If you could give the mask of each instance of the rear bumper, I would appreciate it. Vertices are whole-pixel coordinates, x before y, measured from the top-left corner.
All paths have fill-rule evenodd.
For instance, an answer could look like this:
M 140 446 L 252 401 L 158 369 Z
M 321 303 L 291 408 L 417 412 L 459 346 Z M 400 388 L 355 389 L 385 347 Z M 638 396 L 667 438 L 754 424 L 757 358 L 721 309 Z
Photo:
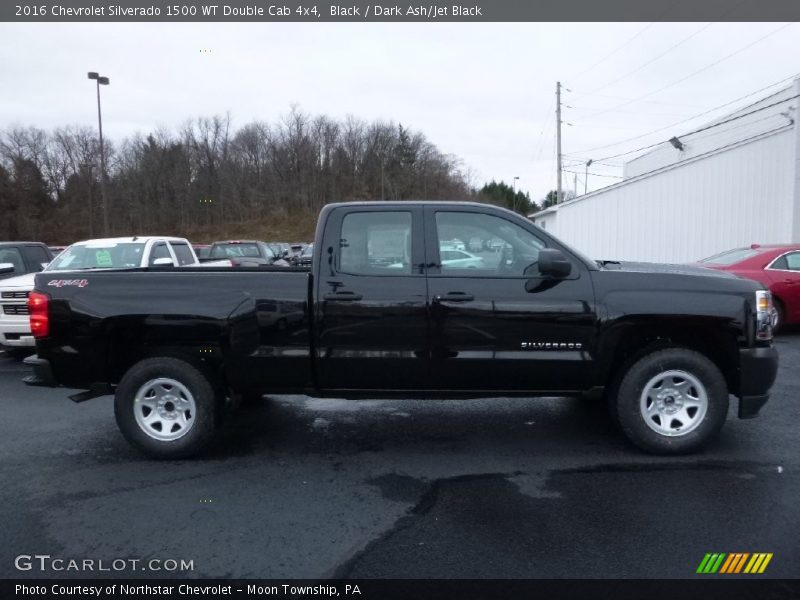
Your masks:
M 757 416 L 761 408 L 769 400 L 769 392 L 777 376 L 778 364 L 778 353 L 774 347 L 740 349 L 740 391 L 739 396 L 740 400 L 738 414 L 739 418 L 745 419 Z
M 24 359 L 23 363 L 33 368 L 33 375 L 23 378 L 23 382 L 29 385 L 52 387 L 57 387 L 58 385 L 54 377 L 49 361 L 38 357 L 37 355 L 33 355 Z

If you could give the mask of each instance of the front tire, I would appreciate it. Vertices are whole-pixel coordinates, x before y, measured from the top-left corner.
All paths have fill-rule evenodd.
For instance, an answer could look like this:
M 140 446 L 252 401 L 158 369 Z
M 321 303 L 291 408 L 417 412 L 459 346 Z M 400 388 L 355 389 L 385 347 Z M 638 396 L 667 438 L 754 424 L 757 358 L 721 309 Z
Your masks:
M 684 348 L 668 348 L 647 354 L 631 365 L 622 378 L 615 401 L 615 415 L 623 431 L 630 441 L 647 452 L 666 455 L 690 453 L 701 448 L 718 434 L 727 417 L 729 402 L 727 385 L 721 372 L 713 362 L 700 353 Z
M 217 395 L 212 384 L 206 376 L 194 366 L 185 361 L 169 357 L 158 357 L 143 360 L 132 366 L 122 378 L 115 395 L 115 415 L 119 429 L 127 441 L 151 457 L 163 459 L 181 459 L 196 455 L 206 446 L 213 436 L 217 420 Z
M 785 321 L 785 309 L 781 301 L 776 299 L 774 303 L 775 317 L 773 327 L 773 334 L 779 333 L 782 329 L 784 325 Z

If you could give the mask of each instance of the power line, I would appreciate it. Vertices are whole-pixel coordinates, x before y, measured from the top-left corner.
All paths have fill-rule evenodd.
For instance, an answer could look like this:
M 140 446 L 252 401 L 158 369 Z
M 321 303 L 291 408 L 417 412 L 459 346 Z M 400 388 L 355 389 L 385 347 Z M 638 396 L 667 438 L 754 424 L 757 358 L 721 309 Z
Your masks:
M 739 54 L 766 39 L 793 25 L 794 21 L 785 24 L 778 28 L 744 46 L 689 74 L 662 87 L 652 91 L 644 95 L 630 100 L 621 104 L 586 116 L 585 118 L 589 118 L 603 114 L 629 105 L 664 91 L 714 67 L 723 62 Z
M 709 125 L 681 135 L 681 137 L 687 137 L 737 120 L 776 106 L 800 97 L 800 95 L 795 95 L 790 97 L 743 114 Z M 665 142 L 661 141 L 650 145 L 626 152 L 597 159 L 602 161 L 623 156 L 624 156 L 655 147 Z
M 706 25 L 678 42 L 660 54 L 631 71 L 613 80 L 606 83 L 592 91 L 592 93 L 605 89 L 610 86 L 615 84 L 640 71 L 651 64 L 695 37 L 716 23 L 713 22 Z
M 760 93 L 768 89 L 795 79 L 800 73 L 788 77 L 728 102 L 709 109 L 680 121 L 671 124 L 634 137 L 624 139 L 617 142 L 577 151 L 576 154 L 583 154 L 606 148 L 610 148 L 643 138 L 691 121 L 731 105 Z
M 626 47 L 652 26 L 655 22 L 649 23 L 621 45 L 617 47 L 608 54 L 568 80 L 569 81 L 575 80 L 596 67 L 618 52 Z
M 698 105 L 673 102 L 661 100 L 644 100 L 641 102 L 648 104 L 659 104 L 676 106 L 680 106 L 688 108 L 702 108 L 702 106 Z M 585 92 L 570 90 L 568 91 L 579 96 L 592 96 L 609 99 L 620 100 L 630 100 L 630 98 Z
M 620 176 L 607 174 L 602 174 L 589 172 L 588 175 L 593 176 L 622 179 L 624 177 Z M 581 175 L 582 173 L 575 171 L 570 171 L 565 169 L 564 172 L 574 174 Z

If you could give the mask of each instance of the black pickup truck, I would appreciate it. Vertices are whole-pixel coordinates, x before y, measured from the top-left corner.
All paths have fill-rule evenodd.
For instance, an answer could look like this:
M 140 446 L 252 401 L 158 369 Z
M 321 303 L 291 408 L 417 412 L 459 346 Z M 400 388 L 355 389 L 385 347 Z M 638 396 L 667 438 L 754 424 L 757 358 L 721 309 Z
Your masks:
M 447 202 L 332 203 L 323 209 L 318 222 L 312 268 L 190 269 L 165 267 L 37 275 L 29 306 L 38 355 L 27 360 L 35 369 L 28 383 L 84 389 L 71 397 L 75 402 L 114 393 L 117 424 L 128 441 L 154 457 L 177 458 L 197 454 L 211 438 L 227 403 L 268 393 L 295 393 L 352 398 L 438 398 L 540 396 L 580 396 L 608 402 L 613 417 L 630 440 L 645 451 L 668 454 L 696 451 L 719 431 L 728 415 L 729 393 L 738 397 L 738 417 L 754 417 L 766 401 L 776 375 L 778 358 L 771 341 L 774 312 L 770 294 L 755 282 L 701 268 L 597 262 L 584 257 L 519 215 L 489 205 Z M 475 239 L 503 241 L 501 252 L 462 252 L 452 259 L 441 247 Z

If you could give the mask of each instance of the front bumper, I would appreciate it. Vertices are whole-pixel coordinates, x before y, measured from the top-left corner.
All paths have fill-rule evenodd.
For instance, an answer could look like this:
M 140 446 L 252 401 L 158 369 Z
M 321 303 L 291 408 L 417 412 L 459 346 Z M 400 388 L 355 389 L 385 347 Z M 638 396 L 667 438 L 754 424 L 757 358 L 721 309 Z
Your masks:
M 16 315 L 4 315 L 0 314 L 0 346 L 17 347 L 33 347 L 36 343 L 32 336 L 28 316 L 21 318 Z
M 739 396 L 740 400 L 738 414 L 739 418 L 745 419 L 757 416 L 762 406 L 768 401 L 770 390 L 776 379 L 778 367 L 778 354 L 776 349 L 771 346 L 767 347 L 748 348 L 740 349 L 740 377 Z

